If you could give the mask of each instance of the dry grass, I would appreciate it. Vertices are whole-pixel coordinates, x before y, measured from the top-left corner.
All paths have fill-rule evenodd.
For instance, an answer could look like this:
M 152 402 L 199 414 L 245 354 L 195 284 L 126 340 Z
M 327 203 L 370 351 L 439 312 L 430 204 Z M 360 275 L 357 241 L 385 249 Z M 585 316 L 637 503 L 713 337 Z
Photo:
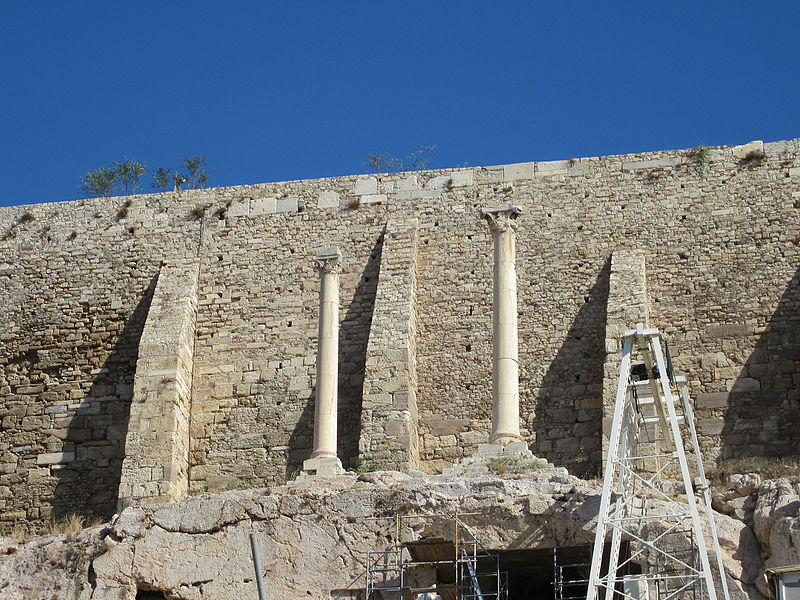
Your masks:
M 764 479 L 793 478 L 797 478 L 800 473 L 800 458 L 766 457 L 747 457 L 727 460 L 718 464 L 715 468 L 710 470 L 707 475 L 710 484 L 719 489 L 726 489 L 730 484 L 730 476 L 736 474 L 757 473 Z

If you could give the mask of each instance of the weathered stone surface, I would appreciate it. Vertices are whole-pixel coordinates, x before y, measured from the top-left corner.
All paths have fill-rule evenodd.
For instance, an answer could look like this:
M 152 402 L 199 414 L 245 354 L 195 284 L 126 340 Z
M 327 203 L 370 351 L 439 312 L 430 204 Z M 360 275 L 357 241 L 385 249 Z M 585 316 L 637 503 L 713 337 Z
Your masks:
M 354 188 L 354 195 L 369 195 L 378 193 L 377 180 L 375 177 L 369 177 L 365 178 L 360 178 L 356 180 Z
M 764 151 L 764 143 L 760 140 L 756 140 L 743 145 L 734 146 L 732 150 L 734 156 L 739 159 L 745 159 L 751 152 Z
M 324 208 L 339 208 L 340 198 L 338 193 L 333 191 L 321 191 L 318 196 L 318 202 L 317 207 L 321 209 Z
M 276 212 L 276 198 L 272 197 L 273 198 L 260 198 L 251 200 L 250 207 L 250 215 L 255 217 L 256 216 L 271 214 Z
M 344 466 L 353 467 L 368 439 L 371 467 L 394 466 L 394 456 L 418 456 L 418 468 L 432 473 L 472 455 L 490 433 L 491 282 L 490 237 L 477 211 L 487 204 L 517 203 L 526 211 L 517 234 L 520 396 L 520 433 L 535 454 L 577 473 L 600 469 L 604 389 L 617 377 L 612 362 L 620 332 L 632 325 L 619 311 L 630 300 L 609 284 L 614 254 L 643 252 L 647 266 L 646 292 L 651 325 L 668 335 L 677 371 L 689 374 L 698 419 L 716 423 L 720 434 L 700 434 L 707 466 L 739 456 L 785 456 L 795 453 L 800 436 L 798 412 L 797 316 L 800 312 L 797 170 L 800 166 L 800 143 L 794 140 L 764 145 L 765 160 L 743 166 L 728 147 L 711 149 L 709 162 L 701 173 L 683 150 L 490 167 L 333 178 L 0 208 L 0 529 L 40 525 L 59 509 L 112 516 L 124 454 L 141 336 L 160 265 L 191 257 L 199 261 L 197 322 L 191 383 L 170 380 L 178 362 L 169 357 L 146 364 L 153 393 L 174 403 L 178 393 L 191 395 L 189 493 L 283 483 L 311 453 L 317 281 L 307 262 L 315 240 L 330 239 L 348 250 L 341 277 L 342 354 L 340 388 L 340 450 Z M 399 265 L 381 254 L 384 232 L 417 220 L 415 256 Z M 360 195 L 383 195 L 387 200 L 349 209 L 358 180 L 370 181 Z M 466 430 L 434 432 L 427 423 L 437 419 L 460 419 L 470 423 Z M 160 460 L 145 481 L 171 481 L 176 471 Z M 39 455 L 75 452 L 74 462 L 38 466 Z M 372 334 L 392 342 L 383 355 L 366 348 Z M 453 181 L 443 189 L 419 189 L 420 183 L 445 177 Z M 341 205 L 319 208 L 322 192 L 338 193 Z M 393 281 L 394 295 L 377 302 L 378 286 Z M 414 296 L 405 288 L 413 264 Z M 249 203 L 249 216 L 237 216 L 240 203 Z
M 386 471 L 359 476 L 345 475 L 320 482 L 261 490 L 232 492 L 156 507 L 128 508 L 104 529 L 87 530 L 78 535 L 34 539 L 26 544 L 0 539 L 0 586 L 4 598 L 65 597 L 93 600 L 105 599 L 134 600 L 138 590 L 150 590 L 177 600 L 197 600 L 203 596 L 223 600 L 256 596 L 248 536 L 252 531 L 260 541 L 265 584 L 275 598 L 305 597 L 328 598 L 333 590 L 363 591 L 364 558 L 368 550 L 383 550 L 394 532 L 396 514 L 453 513 L 480 513 L 481 517 L 462 517 L 485 546 L 498 550 L 542 549 L 591 542 L 599 498 L 599 483 L 583 482 L 559 470 L 533 476 L 487 476 L 470 478 L 416 477 Z M 746 525 L 723 515 L 716 518 L 733 600 L 757 599 L 750 585 L 762 570 L 758 543 Z M 452 535 L 452 523 L 446 520 L 402 521 L 401 539 L 413 539 L 425 535 Z M 652 511 L 669 510 L 654 498 L 649 503 Z M 659 530 L 658 520 L 649 527 Z
M 503 181 L 509 182 L 517 180 L 530 179 L 534 178 L 534 167 L 535 163 L 531 162 L 526 163 L 521 163 L 506 165 L 503 166 Z

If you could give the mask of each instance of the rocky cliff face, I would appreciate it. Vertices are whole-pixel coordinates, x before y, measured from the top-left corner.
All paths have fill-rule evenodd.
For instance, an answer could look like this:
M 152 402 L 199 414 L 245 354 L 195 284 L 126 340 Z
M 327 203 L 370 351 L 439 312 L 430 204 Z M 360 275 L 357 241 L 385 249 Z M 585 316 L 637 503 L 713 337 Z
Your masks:
M 508 553 L 592 542 L 600 497 L 599 482 L 579 480 L 560 468 L 532 474 L 465 478 L 438 476 L 411 476 L 395 472 L 346 475 L 312 483 L 195 497 L 180 503 L 128 508 L 105 525 L 70 536 L 49 536 L 23 542 L 0 538 L 0 598 L 11 600 L 37 598 L 100 600 L 168 599 L 185 600 L 258 598 L 248 535 L 255 533 L 260 543 L 263 572 L 269 598 L 360 598 L 364 588 L 367 552 L 386 549 L 397 533 L 403 542 L 427 535 L 449 536 L 449 519 L 404 518 L 397 530 L 395 516 L 457 512 L 487 548 Z M 763 585 L 763 567 L 798 562 L 800 543 L 800 504 L 795 483 L 784 479 L 741 487 L 757 497 L 749 523 L 726 515 L 716 515 L 732 597 L 758 599 L 767 590 Z

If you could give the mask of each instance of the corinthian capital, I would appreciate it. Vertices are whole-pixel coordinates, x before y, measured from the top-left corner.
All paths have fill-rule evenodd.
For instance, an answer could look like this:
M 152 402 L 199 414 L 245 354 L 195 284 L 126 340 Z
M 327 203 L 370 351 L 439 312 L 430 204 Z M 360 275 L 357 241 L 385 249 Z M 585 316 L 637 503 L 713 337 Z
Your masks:
M 338 273 L 342 260 L 342 255 L 338 247 L 323 248 L 315 258 L 317 266 L 321 273 Z
M 515 231 L 517 227 L 516 219 L 521 213 L 521 207 L 512 205 L 488 207 L 481 212 L 483 218 L 487 220 L 492 234 L 503 233 L 509 231 Z

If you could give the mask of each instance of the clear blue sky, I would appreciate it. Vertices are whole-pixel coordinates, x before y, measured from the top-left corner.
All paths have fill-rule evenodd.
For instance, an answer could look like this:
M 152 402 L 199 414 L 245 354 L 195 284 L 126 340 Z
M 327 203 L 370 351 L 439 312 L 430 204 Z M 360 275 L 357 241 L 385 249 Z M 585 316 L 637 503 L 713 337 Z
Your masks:
M 362 164 L 368 151 L 405 155 L 417 144 L 436 144 L 434 167 L 532 161 L 800 137 L 800 1 L 696 2 L 413 2 L 169 2 L 22 2 L 0 0 L 0 140 L 0 206 L 78 198 L 81 174 L 127 156 L 147 161 L 149 166 L 177 167 L 183 155 L 205 154 L 214 186 L 364 173 Z

